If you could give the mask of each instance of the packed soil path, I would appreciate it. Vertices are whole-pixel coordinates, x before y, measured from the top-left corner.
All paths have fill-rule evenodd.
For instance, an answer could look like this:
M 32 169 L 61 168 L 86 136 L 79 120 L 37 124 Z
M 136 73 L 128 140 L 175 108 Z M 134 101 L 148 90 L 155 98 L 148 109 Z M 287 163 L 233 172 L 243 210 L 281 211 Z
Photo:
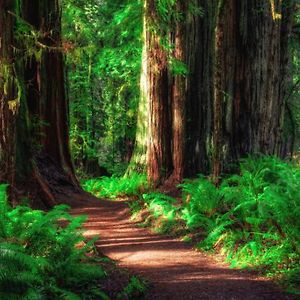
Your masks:
M 72 210 L 73 215 L 88 215 L 88 220 L 85 225 L 87 237 L 101 236 L 96 244 L 105 255 L 112 259 L 117 261 L 120 267 L 125 267 L 134 274 L 141 276 L 149 282 L 149 288 L 146 299 L 165 300 L 206 299 L 219 300 L 224 299 L 229 300 L 292 299 L 296 298 L 285 294 L 273 283 L 250 272 L 231 269 L 224 264 L 218 263 L 213 257 L 194 250 L 191 246 L 176 239 L 151 233 L 148 229 L 138 227 L 136 223 L 130 220 L 130 216 L 127 204 L 121 201 L 109 201 L 96 199 L 86 195 Z

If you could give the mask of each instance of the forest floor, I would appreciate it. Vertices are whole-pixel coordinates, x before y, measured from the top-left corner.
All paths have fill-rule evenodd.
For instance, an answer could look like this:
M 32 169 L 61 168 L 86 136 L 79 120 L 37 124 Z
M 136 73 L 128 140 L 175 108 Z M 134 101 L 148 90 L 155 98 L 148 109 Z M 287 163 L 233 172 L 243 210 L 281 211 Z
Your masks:
M 67 202 L 71 202 L 73 207 L 71 211 L 73 215 L 87 215 L 88 219 L 85 225 L 85 237 L 101 236 L 96 245 L 103 254 L 116 261 L 119 267 L 128 269 L 131 273 L 145 279 L 149 284 L 145 299 L 152 300 L 182 300 L 195 299 L 230 300 L 293 299 L 297 298 L 283 293 L 283 291 L 269 279 L 260 277 L 254 272 L 242 270 L 230 269 L 228 265 L 217 261 L 216 257 L 194 250 L 191 245 L 177 239 L 152 233 L 149 229 L 139 227 L 137 223 L 130 220 L 130 211 L 125 201 L 117 201 L 99 200 L 87 194 L 78 194 L 68 198 Z

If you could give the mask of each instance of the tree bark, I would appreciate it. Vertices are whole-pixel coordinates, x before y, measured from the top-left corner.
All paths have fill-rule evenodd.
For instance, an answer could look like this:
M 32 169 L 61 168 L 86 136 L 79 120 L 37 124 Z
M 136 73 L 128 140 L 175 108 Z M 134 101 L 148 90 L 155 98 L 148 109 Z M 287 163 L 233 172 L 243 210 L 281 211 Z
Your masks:
M 149 85 L 148 93 L 149 109 L 149 130 L 148 153 L 148 179 L 154 186 L 158 186 L 160 184 L 169 176 L 172 169 L 171 166 L 171 149 L 170 142 L 171 138 L 170 133 L 169 95 L 168 72 L 168 60 L 166 51 L 162 48 L 161 38 L 153 29 L 153 25 L 158 24 L 158 17 L 156 7 L 156 1 L 152 0 L 146 0 L 146 43 L 148 51 L 147 55 L 148 59 L 147 74 Z
M 214 94 L 213 92 L 214 80 L 213 82 L 214 74 L 215 46 L 215 32 L 216 22 L 217 0 L 193 0 L 193 5 L 203 8 L 203 15 L 193 13 L 189 11 L 187 19 L 187 61 L 188 70 L 187 85 L 186 118 L 185 172 L 185 176 L 190 177 L 194 176 L 199 173 L 209 174 L 211 172 L 212 158 L 213 111 Z
M 59 165 L 64 169 L 71 182 L 77 185 L 77 181 L 74 175 L 74 170 L 69 151 L 69 130 L 68 117 L 69 113 L 68 102 L 66 95 L 65 82 L 64 59 L 61 49 L 61 8 L 58 0 L 29 0 L 24 0 L 22 7 L 23 12 L 22 17 L 38 31 L 42 34 L 42 38 L 41 42 L 46 46 L 42 53 L 41 61 L 36 61 L 35 56 L 25 63 L 25 74 L 27 81 L 27 96 L 30 115 L 38 118 L 40 132 L 38 141 L 42 146 L 42 152 L 53 159 Z
M 217 152 L 214 162 L 213 174 L 217 177 L 223 171 L 230 171 L 230 165 L 242 157 L 259 154 L 282 156 L 283 138 L 282 134 L 285 99 L 287 88 L 287 76 L 286 67 L 288 63 L 288 37 L 291 31 L 294 2 L 288 0 L 283 2 L 273 1 L 246 1 L 230 0 L 223 2 L 222 7 L 219 12 L 219 20 L 216 32 L 217 39 L 216 48 L 216 75 L 215 80 L 214 153 Z
M 13 188 L 24 187 L 23 195 L 30 189 L 29 184 L 39 188 L 40 197 L 46 206 L 53 206 L 56 192 L 60 185 L 77 188 L 78 184 L 74 171 L 69 151 L 68 116 L 68 104 L 65 91 L 64 62 L 61 50 L 60 5 L 58 0 L 23 0 L 15 11 L 15 1 L 0 1 L 1 65 L 0 95 L 1 99 L 0 112 L 1 118 L 0 137 L 1 135 L 0 150 L 1 181 L 8 182 Z M 25 43 L 22 37 L 14 35 L 14 22 L 20 22 L 19 26 L 30 26 L 36 33 L 37 38 L 32 46 Z M 16 45 L 18 50 L 13 52 L 12 45 Z M 17 17 L 17 11 L 21 11 L 21 15 Z M 24 188 L 25 181 L 27 184 Z
M 0 0 L 0 182 L 5 182 L 10 184 L 10 193 L 13 198 L 12 200 L 15 200 L 15 194 L 12 187 L 15 186 L 16 176 L 16 145 L 15 141 L 16 137 L 16 127 L 20 104 L 20 89 L 16 72 L 13 52 L 14 40 L 13 31 L 15 20 L 11 13 L 15 10 L 16 1 L 10 0 Z M 24 161 L 20 163 L 24 164 Z
M 130 176 L 133 172 L 146 173 L 147 171 L 147 162 L 148 140 L 148 122 L 149 110 L 148 91 L 149 87 L 148 78 L 148 54 L 146 42 L 146 18 L 144 15 L 143 28 L 143 42 L 144 44 L 142 54 L 142 62 L 140 80 L 140 96 L 137 114 L 137 120 L 135 142 L 133 153 L 130 162 L 129 166 L 126 172 L 126 176 Z
M 199 173 L 212 174 L 217 184 L 222 173 L 236 171 L 238 159 L 251 155 L 261 154 L 283 156 L 286 148 L 283 136 L 285 99 L 287 95 L 288 80 L 287 71 L 289 63 L 288 41 L 292 28 L 295 5 L 295 0 L 278 1 L 274 0 L 241 1 L 235 0 L 191 0 L 188 4 L 203 8 L 203 15 L 188 10 L 185 22 L 177 25 L 175 31 L 175 58 L 187 62 L 188 74 L 186 79 L 180 76 L 171 77 L 169 66 L 168 55 L 162 45 L 160 37 L 153 24 L 160 24 L 155 0 L 147 0 L 145 12 L 146 20 L 145 56 L 147 63 L 145 69 L 146 95 L 140 116 L 149 114 L 148 123 L 144 122 L 144 128 L 148 127 L 148 143 L 143 152 L 147 154 L 148 179 L 156 186 L 163 183 L 166 179 L 180 181 L 184 175 L 190 177 Z M 177 4 L 180 11 L 185 11 L 187 2 L 178 0 Z M 170 27 L 170 32 L 164 32 L 165 36 L 175 29 Z M 143 141 L 147 140 L 144 133 Z
M 182 181 L 184 173 L 184 158 L 185 136 L 185 116 L 186 94 L 186 78 L 185 74 L 175 74 L 171 103 L 172 109 L 172 145 L 173 167 L 173 172 L 168 180 L 170 184 L 177 184 Z M 183 20 L 177 20 L 175 27 L 175 42 L 174 59 L 182 63 L 186 63 L 186 27 L 185 20 L 187 12 L 187 4 L 185 0 L 177 0 L 177 10 L 182 16 Z

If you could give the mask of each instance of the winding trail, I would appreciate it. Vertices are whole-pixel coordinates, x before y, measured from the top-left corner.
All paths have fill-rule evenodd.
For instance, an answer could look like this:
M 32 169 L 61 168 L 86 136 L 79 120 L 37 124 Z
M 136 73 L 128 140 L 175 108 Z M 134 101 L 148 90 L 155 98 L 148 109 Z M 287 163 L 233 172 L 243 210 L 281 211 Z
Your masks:
M 151 300 L 186 300 L 190 299 L 233 300 L 249 300 L 272 299 L 276 300 L 297 298 L 285 294 L 274 284 L 265 278 L 261 278 L 250 272 L 230 269 L 224 264 L 218 263 L 210 256 L 194 250 L 187 244 L 175 239 L 151 233 L 148 229 L 139 228 L 136 223 L 130 221 L 129 211 L 125 202 L 100 200 L 86 195 L 77 198 L 77 205 L 72 208 L 72 215 L 86 214 L 89 218 L 85 225 L 86 237 L 100 236 L 100 240 L 96 244 L 105 255 L 118 262 L 118 266 L 127 268 L 133 273 L 141 276 L 147 280 L 150 284 L 149 290 L 146 299 Z

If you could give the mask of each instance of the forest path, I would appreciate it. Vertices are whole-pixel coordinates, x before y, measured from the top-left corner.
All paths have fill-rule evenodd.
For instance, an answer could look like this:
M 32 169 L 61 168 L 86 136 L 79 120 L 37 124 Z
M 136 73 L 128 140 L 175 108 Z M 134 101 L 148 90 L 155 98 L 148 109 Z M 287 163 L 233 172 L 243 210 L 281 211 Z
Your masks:
M 217 300 L 226 299 L 230 300 L 291 299 L 297 298 L 283 294 L 278 287 L 265 278 L 261 278 L 250 272 L 230 269 L 224 264 L 216 262 L 212 256 L 193 250 L 191 246 L 176 239 L 151 233 L 148 229 L 137 227 L 136 223 L 130 220 L 129 210 L 127 204 L 121 201 L 115 201 L 99 200 L 86 194 L 77 198 L 76 204 L 71 211 L 73 215 L 88 215 L 88 219 L 85 225 L 85 236 L 89 237 L 100 236 L 96 244 L 103 254 L 118 262 L 119 267 L 125 267 L 133 273 L 146 279 L 150 284 L 146 299 L 167 300 L 208 299 Z

